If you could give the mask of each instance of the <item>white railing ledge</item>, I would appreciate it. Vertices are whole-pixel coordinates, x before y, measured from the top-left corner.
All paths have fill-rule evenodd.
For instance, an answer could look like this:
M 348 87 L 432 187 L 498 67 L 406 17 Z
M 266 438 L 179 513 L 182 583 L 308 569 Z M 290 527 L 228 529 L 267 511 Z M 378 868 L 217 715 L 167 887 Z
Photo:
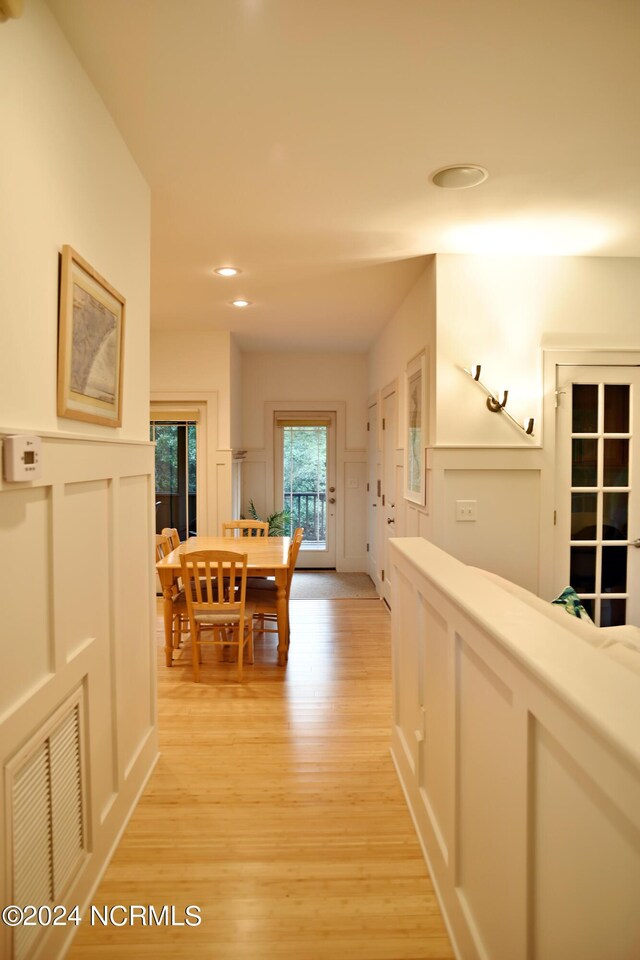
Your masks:
M 486 578 L 481 571 L 466 565 L 423 538 L 393 538 L 389 541 L 391 563 L 414 583 L 418 590 L 429 600 L 429 585 L 433 585 L 496 643 L 542 683 L 551 689 L 622 752 L 636 766 L 640 765 L 640 676 L 607 656 L 605 651 L 597 648 Z

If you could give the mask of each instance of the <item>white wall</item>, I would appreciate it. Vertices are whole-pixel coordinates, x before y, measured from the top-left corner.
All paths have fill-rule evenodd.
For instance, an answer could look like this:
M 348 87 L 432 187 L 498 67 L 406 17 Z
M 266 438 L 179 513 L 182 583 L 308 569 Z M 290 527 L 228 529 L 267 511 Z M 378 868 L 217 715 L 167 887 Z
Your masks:
M 219 447 L 224 450 L 230 448 L 231 414 L 231 337 L 227 331 L 213 331 L 206 333 L 191 331 L 161 331 L 153 330 L 151 334 L 151 390 L 154 394 L 187 392 L 194 394 L 217 393 L 218 399 L 217 434 Z
M 314 409 L 336 410 L 338 415 L 337 442 L 337 487 L 336 492 L 337 550 L 336 565 L 338 570 L 366 570 L 366 445 L 367 356 L 362 354 L 243 353 L 242 358 L 242 399 L 243 421 L 242 445 L 248 452 L 243 468 L 244 508 L 252 498 L 259 512 L 272 510 L 275 504 L 273 450 L 273 408 L 280 402 L 289 410 L 294 404 L 304 411 L 307 404 L 315 404 Z M 350 482 L 357 482 L 357 487 L 350 486 Z
M 32 431 L 44 435 L 44 470 L 41 482 L 11 485 L 0 480 L 0 582 L 3 586 L 3 642 L 7 680 L 0 685 L 0 762 L 3 768 L 74 690 L 83 689 L 85 698 L 88 856 L 70 888 L 60 894 L 63 903 L 86 903 L 157 756 L 151 589 L 151 545 L 153 454 L 148 439 L 149 352 L 149 192 L 103 104 L 75 58 L 43 1 L 29 0 L 22 19 L 0 24 L 0 131 L 0 321 L 2 325 L 2 375 L 0 379 L 0 433 Z M 69 243 L 126 297 L 125 363 L 122 428 L 112 429 L 56 417 L 56 372 L 59 251 Z M 50 928 L 32 957 L 57 958 L 70 928 Z M 4 790 L 1 799 L 0 860 L 11 863 L 10 841 Z M 12 903 L 12 878 L 1 871 L 0 900 Z
M 553 561 L 554 465 L 553 402 L 543 396 L 543 351 L 564 349 L 575 350 L 639 348 L 640 260 L 603 258 L 556 258 L 437 255 L 377 340 L 370 357 L 370 390 L 374 398 L 384 384 L 397 377 L 402 411 L 402 376 L 407 363 L 423 343 L 431 349 L 430 390 L 430 436 L 427 454 L 427 505 L 418 511 L 406 501 L 396 515 L 395 535 L 422 535 L 467 562 L 503 574 L 530 589 L 551 596 L 557 587 Z M 535 416 L 535 436 L 528 438 L 504 417 L 488 412 L 483 392 L 462 369 L 476 362 L 482 363 L 482 377 L 492 389 L 509 388 L 508 410 L 518 419 Z M 477 500 L 477 520 L 469 524 L 456 521 L 455 511 L 457 499 Z M 403 489 L 402 453 L 397 454 L 397 492 Z M 403 446 L 403 421 L 400 413 L 398 443 Z M 546 445 L 543 414 L 550 418 Z M 547 393 L 552 395 L 554 383 L 547 383 Z
M 0 253 L 0 321 L 2 325 L 2 375 L 0 379 L 0 425 L 23 429 L 72 430 L 76 434 L 106 434 L 113 438 L 145 438 L 149 384 L 148 362 L 149 298 L 149 191 L 103 104 L 42 3 L 28 4 L 23 19 L 0 26 L 2 96 L 0 114 L 3 147 L 0 153 Z M 58 256 L 63 244 L 70 244 L 126 298 L 126 338 L 122 428 L 115 430 L 56 418 L 56 388 Z
M 237 379 L 238 373 L 237 356 L 232 348 L 230 334 L 224 330 L 206 333 L 191 331 L 154 331 L 151 335 L 151 398 L 155 401 L 165 400 L 199 404 L 204 415 L 198 429 L 201 460 L 198 473 L 198 515 L 205 518 L 198 530 L 204 535 L 216 535 L 220 533 L 221 523 L 233 516 L 231 435 L 232 423 L 232 369 L 235 383 L 234 398 L 238 395 Z M 237 432 L 238 413 L 233 411 L 234 432 Z
M 508 408 L 517 419 L 534 415 L 540 427 L 542 410 L 542 348 L 619 348 L 640 346 L 640 260 L 627 258 L 564 258 L 437 255 L 437 423 L 435 441 L 438 445 L 522 445 L 522 435 L 503 417 L 487 413 L 482 392 L 460 368 L 475 362 L 482 363 L 482 377 L 492 389 L 510 388 Z

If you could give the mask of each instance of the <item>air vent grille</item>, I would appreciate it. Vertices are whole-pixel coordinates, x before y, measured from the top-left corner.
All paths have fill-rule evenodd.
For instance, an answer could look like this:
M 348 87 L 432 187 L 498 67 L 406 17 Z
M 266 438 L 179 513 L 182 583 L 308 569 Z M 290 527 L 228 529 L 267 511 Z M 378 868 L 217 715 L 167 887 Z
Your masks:
M 11 902 L 20 906 L 33 905 L 51 905 L 62 902 L 68 885 L 76 873 L 86 848 L 84 819 L 82 763 L 81 693 L 63 707 L 7 766 L 10 802 L 9 819 L 12 869 Z M 26 960 L 32 955 L 39 938 L 45 928 L 37 926 L 14 928 L 12 960 Z

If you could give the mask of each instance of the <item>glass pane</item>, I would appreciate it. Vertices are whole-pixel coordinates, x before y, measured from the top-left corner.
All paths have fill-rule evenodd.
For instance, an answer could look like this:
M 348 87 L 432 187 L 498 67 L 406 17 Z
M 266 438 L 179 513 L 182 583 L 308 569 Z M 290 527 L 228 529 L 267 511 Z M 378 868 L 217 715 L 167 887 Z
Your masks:
M 572 410 L 572 433 L 597 433 L 598 413 L 598 385 L 592 385 L 574 384 L 572 388 L 573 403 Z
M 288 426 L 283 428 L 283 455 L 284 505 L 289 514 L 290 520 L 289 532 L 298 527 L 304 527 L 304 542 L 322 548 L 326 542 L 326 500 L 327 442 L 328 428 L 324 426 Z
M 572 486 L 581 487 L 597 485 L 597 439 L 572 439 Z
M 628 536 L 628 493 L 617 492 L 603 494 L 603 524 L 602 539 L 607 540 L 626 540 Z
M 622 599 L 611 599 L 607 600 L 603 599 L 601 603 L 600 627 L 624 625 L 626 621 L 626 600 Z
M 584 607 L 591 618 L 595 623 L 594 603 L 594 599 L 585 598 L 581 598 L 581 602 Z
M 604 439 L 604 486 L 628 486 L 629 468 L 629 440 L 623 439 Z
M 602 547 L 602 582 L 601 591 L 604 593 L 625 593 L 627 584 L 627 560 L 628 547 Z
M 571 493 L 571 540 L 597 540 L 597 493 Z
M 607 384 L 604 389 L 605 393 L 604 404 L 604 433 L 624 433 L 629 432 L 629 413 L 630 399 L 629 395 L 630 389 L 629 385 Z
M 577 593 L 595 593 L 596 565 L 596 547 L 575 547 L 571 546 L 571 551 L 570 574 L 570 583 Z

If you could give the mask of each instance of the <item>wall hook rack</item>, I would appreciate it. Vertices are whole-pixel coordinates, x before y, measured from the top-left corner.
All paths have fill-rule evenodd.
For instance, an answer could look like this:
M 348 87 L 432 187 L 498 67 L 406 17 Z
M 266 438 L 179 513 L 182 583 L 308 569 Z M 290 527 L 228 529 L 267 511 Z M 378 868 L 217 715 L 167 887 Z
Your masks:
M 505 414 L 507 418 L 528 436 L 533 436 L 535 422 L 534 418 L 528 418 L 522 423 L 514 418 L 506 408 L 509 392 L 506 388 L 497 396 L 481 381 L 481 364 L 475 364 L 468 368 L 464 368 L 465 372 L 482 388 L 487 395 L 486 404 L 488 410 L 493 413 L 501 413 Z

